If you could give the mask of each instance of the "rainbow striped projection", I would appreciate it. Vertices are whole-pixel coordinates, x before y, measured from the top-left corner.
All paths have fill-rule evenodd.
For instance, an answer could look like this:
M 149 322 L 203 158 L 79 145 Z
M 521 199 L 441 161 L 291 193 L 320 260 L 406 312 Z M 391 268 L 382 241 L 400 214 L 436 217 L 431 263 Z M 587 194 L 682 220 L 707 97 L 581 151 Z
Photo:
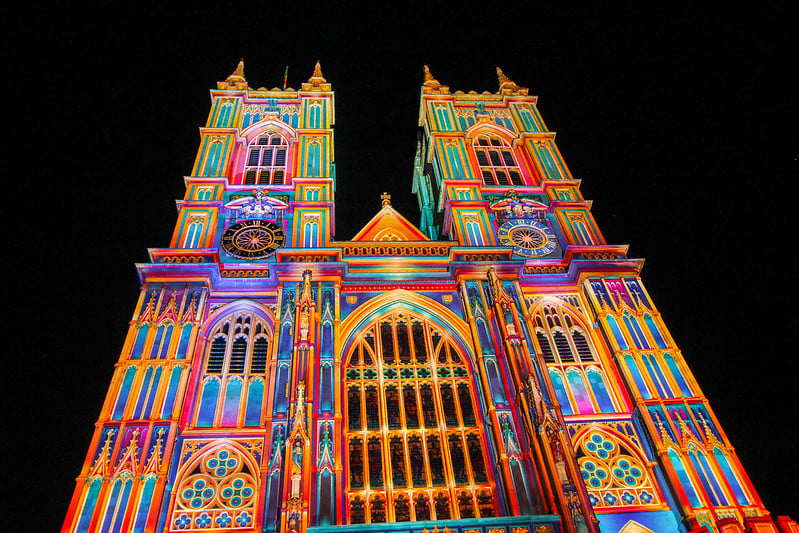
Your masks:
M 791 519 L 770 517 L 640 277 L 642 260 L 627 257 L 627 246 L 609 245 L 538 111 L 536 99 L 497 68 L 498 92 L 450 91 L 425 66 L 418 120 L 421 134 L 409 183 L 420 204 L 419 225 L 394 209 L 388 194 L 374 200 L 375 216 L 350 240 L 335 240 L 334 94 L 318 63 L 301 88 L 250 88 L 242 64 L 211 92 L 211 105 L 168 247 L 150 249 L 150 262 L 137 264 L 142 290 L 63 525 L 63 532 L 326 532 L 577 533 L 799 531 Z

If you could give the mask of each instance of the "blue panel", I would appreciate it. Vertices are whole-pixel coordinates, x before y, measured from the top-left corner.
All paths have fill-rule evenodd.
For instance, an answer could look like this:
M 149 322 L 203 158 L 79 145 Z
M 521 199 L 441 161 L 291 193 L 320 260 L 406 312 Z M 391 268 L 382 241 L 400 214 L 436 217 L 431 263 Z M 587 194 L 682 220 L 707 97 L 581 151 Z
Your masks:
M 131 367 L 126 371 L 124 379 L 119 391 L 115 408 L 110 420 L 121 420 L 123 414 L 125 409 L 132 384 L 136 371 L 136 367 Z
M 628 368 L 633 377 L 633 379 L 642 397 L 650 400 L 651 396 L 645 381 L 635 360 L 630 354 L 626 354 L 624 358 Z
M 102 485 L 102 480 L 98 478 L 91 482 L 85 498 L 78 523 L 76 527 L 76 533 L 88 533 L 88 528 L 90 524 L 94 509 L 96 505 L 99 492 Z
M 224 404 L 221 423 L 220 425 L 224 427 L 235 427 L 237 423 L 242 389 L 242 381 L 238 378 L 233 378 L 228 381 L 226 386 Z
M 145 483 L 141 495 L 141 504 L 138 510 L 136 520 L 133 529 L 133 533 L 142 533 L 145 528 L 150 506 L 155 487 L 155 478 L 149 478 Z
M 249 383 L 247 403 L 245 418 L 245 426 L 252 427 L 260 426 L 264 392 L 264 384 L 262 380 L 258 379 Z
M 173 409 L 182 371 L 182 367 L 175 367 L 172 371 L 162 411 L 161 418 L 166 419 L 171 418 Z
M 175 357 L 177 359 L 183 359 L 186 357 L 186 353 L 191 336 L 192 328 L 192 324 L 187 324 L 183 326 L 178 346 Z
M 140 359 L 141 357 L 149 328 L 149 324 L 145 324 L 139 328 L 133 348 L 131 352 L 130 359 Z
M 205 382 L 203 387 L 197 423 L 197 427 L 210 427 L 213 425 L 220 384 L 218 379 L 212 378 Z

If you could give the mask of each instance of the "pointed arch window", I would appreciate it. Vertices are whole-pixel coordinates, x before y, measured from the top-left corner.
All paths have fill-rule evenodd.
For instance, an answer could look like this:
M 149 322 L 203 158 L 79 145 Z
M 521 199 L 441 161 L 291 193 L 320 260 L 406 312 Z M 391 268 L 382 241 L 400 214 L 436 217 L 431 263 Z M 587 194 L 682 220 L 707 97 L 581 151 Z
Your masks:
M 344 376 L 347 494 L 349 523 L 376 523 L 494 516 L 494 499 L 485 451 L 487 447 L 475 396 L 475 384 L 465 355 L 447 334 L 427 318 L 399 309 L 381 317 L 363 329 L 347 355 Z
M 281 185 L 285 183 L 287 162 L 288 142 L 283 136 L 276 132 L 270 131 L 261 135 L 248 147 L 247 158 L 244 169 L 244 183 L 248 185 Z
M 205 217 L 197 216 L 193 216 L 186 230 L 183 246 L 185 248 L 197 248 L 201 246 L 204 232 L 205 221 Z
M 196 426 L 202 427 L 260 426 L 266 375 L 266 362 L 271 341 L 271 331 L 264 319 L 257 314 L 245 311 L 232 313 L 221 320 L 211 334 L 200 384 L 200 403 L 196 416 Z
M 596 355 L 588 334 L 576 316 L 557 305 L 544 305 L 534 313 L 535 336 L 544 361 L 550 369 L 549 373 L 564 412 L 569 414 L 604 413 L 616 411 L 612 397 L 612 392 L 608 389 L 604 371 Z
M 478 162 L 479 171 L 485 185 L 492 186 L 505 186 L 524 185 L 521 172 L 511 147 L 506 141 L 498 136 L 490 134 L 480 134 L 473 141 L 472 147 Z

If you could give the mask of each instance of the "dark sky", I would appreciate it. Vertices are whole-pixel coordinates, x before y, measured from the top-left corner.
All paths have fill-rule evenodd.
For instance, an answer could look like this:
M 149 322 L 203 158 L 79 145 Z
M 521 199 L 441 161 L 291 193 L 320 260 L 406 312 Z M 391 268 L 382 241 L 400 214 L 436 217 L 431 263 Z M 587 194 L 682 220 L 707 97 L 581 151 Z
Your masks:
M 6 174 L 11 261 L 6 260 L 6 361 L 13 457 L 5 456 L 17 483 L 6 506 L 19 513 L 19 529 L 44 531 L 60 527 L 139 291 L 134 263 L 148 261 L 147 248 L 168 246 L 176 215 L 175 200 L 183 195 L 183 176 L 189 174 L 209 107 L 209 91 L 244 58 L 250 86 L 281 86 L 284 67 L 289 66 L 288 85 L 296 88 L 310 76 L 317 58 L 336 92 L 337 240 L 348 240 L 380 208 L 379 193 L 390 192 L 394 206 L 415 223 L 420 215 L 410 192 L 422 65 L 428 64 L 437 79 L 454 90 L 497 91 L 495 65 L 539 98 L 539 109 L 556 140 L 610 244 L 630 244 L 630 256 L 647 258 L 642 277 L 764 501 L 771 512 L 799 517 L 794 481 L 799 477 L 793 434 L 799 425 L 796 371 L 794 282 L 795 213 L 792 182 L 798 176 L 795 96 L 796 44 L 787 3 L 709 10 L 688 2 L 668 7 L 556 8 L 538 3 L 463 3 L 422 7 L 400 2 L 355 11 L 330 2 L 323 10 L 305 4 L 215 4 L 180 11 L 155 5 L 28 8 L 11 19 L 11 64 L 5 76 L 17 167 Z

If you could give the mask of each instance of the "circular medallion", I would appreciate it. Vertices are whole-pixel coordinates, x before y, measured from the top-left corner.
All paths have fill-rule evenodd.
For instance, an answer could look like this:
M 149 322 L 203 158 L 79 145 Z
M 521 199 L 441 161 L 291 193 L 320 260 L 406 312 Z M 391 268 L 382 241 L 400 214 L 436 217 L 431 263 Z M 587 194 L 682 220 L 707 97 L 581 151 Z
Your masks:
M 221 240 L 222 246 L 226 252 L 235 257 L 245 259 L 261 259 L 267 257 L 284 244 L 285 240 L 285 235 L 281 227 L 271 222 L 259 220 L 244 220 L 230 226 L 225 232 Z
M 502 244 L 513 247 L 515 253 L 522 256 L 531 257 L 546 256 L 557 248 L 557 239 L 553 231 L 544 224 L 528 219 L 508 219 L 499 229 L 499 237 Z

